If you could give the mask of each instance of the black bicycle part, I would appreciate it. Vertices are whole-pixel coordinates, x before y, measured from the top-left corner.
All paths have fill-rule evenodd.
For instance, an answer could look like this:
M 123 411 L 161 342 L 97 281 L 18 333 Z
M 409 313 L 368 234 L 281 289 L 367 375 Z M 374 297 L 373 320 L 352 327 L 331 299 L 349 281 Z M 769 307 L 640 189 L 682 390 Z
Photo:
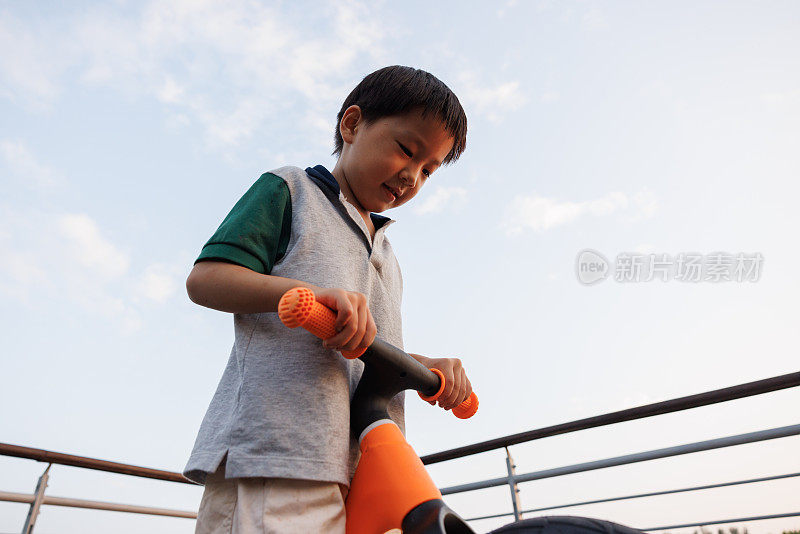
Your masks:
M 489 534 L 644 534 L 643 531 L 608 521 L 590 518 L 573 516 L 546 516 L 518 521 L 504 526 L 490 532 Z
M 465 521 L 453 511 L 440 499 L 434 499 L 420 504 L 407 513 L 402 522 L 401 527 L 403 534 L 476 534 Z
M 365 367 L 351 403 L 351 429 L 356 437 L 360 436 L 364 429 L 375 421 L 389 418 L 387 407 L 390 400 L 401 391 L 410 389 L 418 391 L 427 397 L 435 394 L 440 386 L 440 380 L 438 376 L 402 350 L 376 337 L 372 344 L 360 358 L 364 362 Z

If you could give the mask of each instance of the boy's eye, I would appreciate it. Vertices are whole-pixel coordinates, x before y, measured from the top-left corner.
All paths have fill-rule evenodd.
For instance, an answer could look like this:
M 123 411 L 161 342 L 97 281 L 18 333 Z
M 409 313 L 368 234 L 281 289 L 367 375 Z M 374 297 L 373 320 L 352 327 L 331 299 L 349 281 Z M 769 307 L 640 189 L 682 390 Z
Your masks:
M 397 143 L 405 154 L 406 156 L 410 157 L 414 156 L 413 155 L 410 150 L 401 143 L 399 142 L 397 142 Z
M 423 173 L 426 177 L 430 177 L 431 173 L 431 172 L 426 169 L 423 169 Z

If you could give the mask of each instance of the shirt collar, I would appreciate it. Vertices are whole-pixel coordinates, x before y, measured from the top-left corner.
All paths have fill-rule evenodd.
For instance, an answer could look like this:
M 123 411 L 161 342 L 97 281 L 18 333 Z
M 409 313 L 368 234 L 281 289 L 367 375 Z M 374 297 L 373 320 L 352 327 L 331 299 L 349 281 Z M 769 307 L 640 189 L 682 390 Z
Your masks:
M 340 191 L 339 185 L 334 176 L 322 165 L 317 165 L 313 167 L 306 168 L 306 172 L 311 179 L 324 191 L 328 191 L 338 198 Z M 376 230 L 392 219 L 375 213 L 369 213 Z

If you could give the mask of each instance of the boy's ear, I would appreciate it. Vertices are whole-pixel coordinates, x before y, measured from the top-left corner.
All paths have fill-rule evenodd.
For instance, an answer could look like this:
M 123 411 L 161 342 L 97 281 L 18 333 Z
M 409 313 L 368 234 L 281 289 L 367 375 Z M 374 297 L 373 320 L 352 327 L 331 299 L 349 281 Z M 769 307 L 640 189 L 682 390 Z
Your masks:
M 340 122 L 340 133 L 344 142 L 347 143 L 352 143 L 356 131 L 362 120 L 362 114 L 359 106 L 355 105 L 350 105 L 345 111 Z

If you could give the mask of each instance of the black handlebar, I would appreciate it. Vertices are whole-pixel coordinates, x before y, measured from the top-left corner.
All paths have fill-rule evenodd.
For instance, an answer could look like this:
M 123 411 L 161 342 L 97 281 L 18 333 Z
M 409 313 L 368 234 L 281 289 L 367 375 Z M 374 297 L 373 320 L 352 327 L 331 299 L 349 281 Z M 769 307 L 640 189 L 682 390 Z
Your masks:
M 389 418 L 387 407 L 390 400 L 400 392 L 409 389 L 417 390 L 426 396 L 433 396 L 441 386 L 439 377 L 404 351 L 376 337 L 372 344 L 360 358 L 366 365 L 351 404 L 351 429 L 356 437 L 360 436 L 364 429 L 375 421 Z

